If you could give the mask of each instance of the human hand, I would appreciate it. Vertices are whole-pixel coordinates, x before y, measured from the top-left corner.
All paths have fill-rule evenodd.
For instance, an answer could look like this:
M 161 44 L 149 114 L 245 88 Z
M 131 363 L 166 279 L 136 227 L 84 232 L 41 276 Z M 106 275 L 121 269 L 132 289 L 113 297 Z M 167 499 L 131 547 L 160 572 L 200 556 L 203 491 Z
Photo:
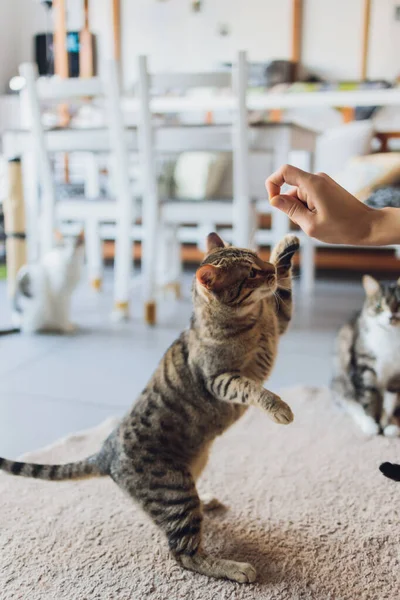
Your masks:
M 391 209 L 376 210 L 369 207 L 358 200 L 327 175 L 323 173 L 317 174 L 311 174 L 290 165 L 284 165 L 268 178 L 265 185 L 269 195 L 270 204 L 285 213 L 308 235 L 328 243 L 352 245 L 382 245 L 400 242 L 400 211 Z M 281 186 L 285 183 L 294 186 L 284 194 L 280 194 Z M 393 215 L 396 219 L 397 227 L 393 228 Z M 388 225 L 392 221 L 390 232 Z

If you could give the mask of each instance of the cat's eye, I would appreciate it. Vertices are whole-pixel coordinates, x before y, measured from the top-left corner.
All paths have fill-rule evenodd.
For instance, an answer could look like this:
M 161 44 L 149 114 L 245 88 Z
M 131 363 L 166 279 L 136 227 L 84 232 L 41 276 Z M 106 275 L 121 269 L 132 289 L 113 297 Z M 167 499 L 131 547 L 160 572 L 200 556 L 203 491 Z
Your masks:
M 257 274 L 257 270 L 253 268 L 252 268 L 249 273 L 248 277 L 252 279 L 252 278 L 256 278 Z
M 376 312 L 381 312 L 382 310 L 382 303 L 379 301 L 376 306 L 375 308 Z

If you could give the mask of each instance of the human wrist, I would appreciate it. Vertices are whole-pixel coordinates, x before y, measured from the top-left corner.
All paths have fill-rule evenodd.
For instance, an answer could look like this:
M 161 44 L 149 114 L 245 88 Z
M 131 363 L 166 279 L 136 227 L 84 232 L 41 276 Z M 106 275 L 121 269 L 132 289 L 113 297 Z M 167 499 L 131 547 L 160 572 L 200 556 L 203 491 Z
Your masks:
M 382 209 L 372 209 L 368 215 L 365 239 L 360 243 L 371 246 L 381 246 L 395 244 L 400 244 L 400 210 L 395 208 L 384 208 Z

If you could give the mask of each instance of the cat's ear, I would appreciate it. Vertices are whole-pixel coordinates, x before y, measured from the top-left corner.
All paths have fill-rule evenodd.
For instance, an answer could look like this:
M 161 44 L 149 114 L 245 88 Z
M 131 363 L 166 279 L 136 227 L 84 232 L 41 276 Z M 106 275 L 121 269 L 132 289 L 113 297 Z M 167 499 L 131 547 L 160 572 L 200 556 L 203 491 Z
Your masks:
M 377 294 L 381 291 L 380 285 L 378 281 L 372 277 L 368 275 L 364 275 L 362 281 L 365 292 L 368 298 L 369 297 L 373 296 Z
M 213 232 L 214 233 L 210 233 L 207 237 L 207 244 L 206 242 L 207 253 L 209 253 L 218 248 L 224 248 L 225 244 L 223 240 L 221 239 L 217 233 Z
M 206 264 L 199 268 L 196 273 L 196 278 L 199 283 L 204 287 L 209 290 L 213 291 L 217 291 L 222 288 L 221 284 L 220 269 L 214 265 Z

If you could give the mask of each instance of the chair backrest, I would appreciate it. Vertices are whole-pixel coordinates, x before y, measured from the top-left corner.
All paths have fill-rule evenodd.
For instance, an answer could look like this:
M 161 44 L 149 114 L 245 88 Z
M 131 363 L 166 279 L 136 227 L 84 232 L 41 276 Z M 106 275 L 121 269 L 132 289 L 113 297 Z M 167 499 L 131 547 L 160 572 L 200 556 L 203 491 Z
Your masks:
M 54 239 L 55 211 L 55 190 L 50 161 L 46 145 L 46 136 L 42 121 L 42 113 L 41 102 L 60 104 L 83 99 L 86 103 L 90 99 L 101 97 L 105 99 L 107 106 L 108 125 L 110 136 L 110 149 L 115 158 L 115 162 L 118 166 L 115 174 L 120 195 L 130 195 L 128 172 L 128 158 L 125 143 L 123 118 L 121 108 L 117 65 L 115 61 L 107 61 L 104 70 L 104 79 L 96 78 L 83 79 L 85 78 L 61 79 L 57 77 L 47 78 L 38 78 L 36 65 L 29 63 L 25 63 L 20 66 L 20 74 L 26 81 L 25 87 L 21 93 L 21 111 L 26 124 L 31 131 L 33 140 L 42 192 L 41 210 L 42 214 L 41 223 L 43 229 L 41 233 L 42 253 L 53 247 Z
M 57 102 L 66 101 L 70 101 L 74 99 L 101 97 L 104 93 L 104 87 L 103 82 L 99 77 L 87 78 L 73 78 L 63 79 L 56 76 L 52 77 L 45 77 L 37 79 L 36 83 L 37 93 L 40 100 Z
M 235 245 L 248 246 L 250 239 L 250 221 L 249 206 L 250 200 L 248 176 L 249 167 L 249 149 L 246 96 L 247 90 L 247 61 L 245 52 L 239 52 L 237 61 L 231 72 L 183 74 L 149 74 L 146 57 L 141 55 L 138 59 L 140 119 L 139 126 L 143 174 L 146 198 L 152 198 L 149 204 L 158 204 L 157 193 L 155 159 L 155 148 L 152 123 L 152 92 L 161 89 L 178 89 L 187 91 L 194 88 L 206 87 L 215 88 L 231 88 L 231 107 L 233 108 L 231 137 L 234 166 L 234 191 L 232 220 L 233 224 L 233 237 Z M 207 110 L 207 98 L 204 98 L 204 109 Z M 196 110 L 202 104 L 196 100 Z M 157 113 L 162 112 L 157 105 Z M 191 150 L 190 146 L 181 150 Z M 210 127 L 211 138 L 216 138 L 212 134 Z M 204 137 L 204 132 L 200 134 Z

